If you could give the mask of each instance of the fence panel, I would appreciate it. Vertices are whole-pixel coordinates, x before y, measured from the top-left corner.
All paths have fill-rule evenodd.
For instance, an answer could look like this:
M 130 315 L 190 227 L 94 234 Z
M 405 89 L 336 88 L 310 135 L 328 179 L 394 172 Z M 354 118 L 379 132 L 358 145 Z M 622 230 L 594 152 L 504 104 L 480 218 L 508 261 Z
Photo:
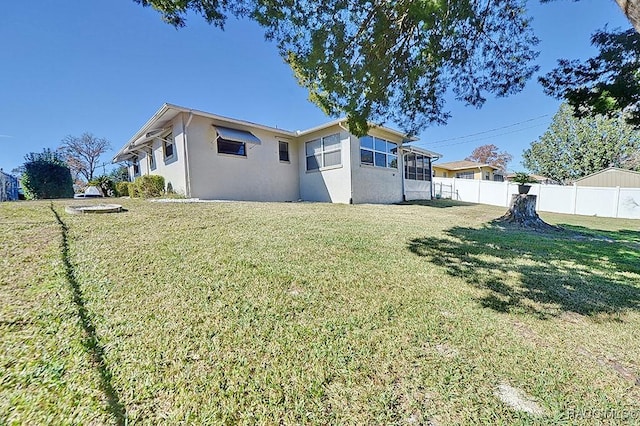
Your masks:
M 640 189 L 626 188 L 621 188 L 618 199 L 618 204 L 617 217 L 623 218 L 640 219 Z
M 605 188 L 549 185 L 533 184 L 529 194 L 537 196 L 537 210 L 541 211 L 572 214 L 640 219 L 640 188 Z M 439 192 L 439 188 L 452 188 L 452 198 L 461 201 L 485 204 L 508 207 L 511 199 L 511 194 L 517 193 L 517 185 L 510 183 L 437 177 L 433 179 L 436 194 L 440 193 L 443 198 L 448 198 L 446 191 Z
M 569 214 L 573 214 L 575 207 L 573 203 L 574 197 L 574 186 L 542 185 L 535 185 L 540 186 L 539 191 L 538 210 L 543 211 Z

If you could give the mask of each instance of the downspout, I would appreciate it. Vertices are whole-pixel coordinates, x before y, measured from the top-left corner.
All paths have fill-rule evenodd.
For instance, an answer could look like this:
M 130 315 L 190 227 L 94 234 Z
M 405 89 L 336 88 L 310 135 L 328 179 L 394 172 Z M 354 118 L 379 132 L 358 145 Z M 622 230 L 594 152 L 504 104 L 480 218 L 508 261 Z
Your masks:
M 349 137 L 349 160 L 350 182 L 350 193 L 349 204 L 353 204 L 353 166 L 351 160 L 351 137 L 352 137 L 351 133 L 349 129 L 343 126 L 342 122 L 339 122 L 338 125 L 340 128 L 346 131 Z
M 403 201 L 408 201 L 406 200 L 405 181 L 405 171 L 404 173 L 405 167 L 404 163 L 405 161 L 405 154 L 406 156 L 404 149 L 403 150 L 404 141 L 402 141 L 399 145 L 399 153 L 398 157 L 401 161 L 400 160 L 401 164 L 398 165 L 401 176 L 402 198 Z
M 191 199 L 191 190 L 190 173 L 188 152 L 187 143 L 187 130 L 192 120 L 193 116 L 193 113 L 190 109 L 189 113 L 189 117 L 185 125 L 184 118 L 184 114 L 181 114 L 182 127 L 183 137 L 183 151 L 185 168 L 186 190 L 186 197 Z

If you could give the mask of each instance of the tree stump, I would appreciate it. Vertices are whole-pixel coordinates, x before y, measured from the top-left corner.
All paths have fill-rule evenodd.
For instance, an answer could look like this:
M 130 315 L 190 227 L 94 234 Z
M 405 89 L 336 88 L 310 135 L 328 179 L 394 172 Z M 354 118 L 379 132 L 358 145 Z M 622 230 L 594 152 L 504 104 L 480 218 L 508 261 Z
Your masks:
M 512 197 L 509 210 L 501 217 L 495 220 L 496 223 L 500 223 L 514 225 L 518 227 L 542 231 L 559 231 L 561 228 L 548 224 L 539 217 L 535 209 L 537 197 L 536 195 L 517 194 L 513 194 Z

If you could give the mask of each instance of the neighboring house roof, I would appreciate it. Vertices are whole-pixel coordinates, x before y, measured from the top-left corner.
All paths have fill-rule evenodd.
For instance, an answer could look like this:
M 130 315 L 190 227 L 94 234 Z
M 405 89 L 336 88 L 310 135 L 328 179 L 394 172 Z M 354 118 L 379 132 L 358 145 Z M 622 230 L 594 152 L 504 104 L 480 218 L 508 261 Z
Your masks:
M 545 176 L 534 174 L 530 174 L 528 175 L 539 182 L 542 182 L 551 181 L 553 180 Z M 504 177 L 508 180 L 512 180 L 516 175 L 515 173 L 509 173 Z
M 498 171 L 498 168 L 492 165 L 475 162 L 473 161 L 463 160 L 461 161 L 457 161 L 445 163 L 432 164 L 434 168 L 435 167 L 442 169 L 453 171 L 468 169 L 472 168 L 487 167 L 491 168 Z
M 344 127 L 347 121 L 345 117 L 305 130 L 291 131 L 267 126 L 247 121 L 222 116 L 198 110 L 165 103 L 121 149 L 117 153 L 113 158 L 113 162 L 122 161 L 132 157 L 135 150 L 139 147 L 150 142 L 166 129 L 164 127 L 180 113 L 187 113 L 211 119 L 221 125 L 226 125 L 246 127 L 268 131 L 277 134 L 293 138 L 299 137 L 337 125 Z M 372 129 L 378 128 L 388 133 L 400 137 L 405 141 L 409 142 L 418 140 L 418 138 L 410 137 L 399 131 L 372 123 L 368 123 Z M 442 157 L 438 154 L 434 153 L 438 157 Z
M 579 186 L 613 187 L 619 186 L 622 187 L 640 187 L 640 172 L 614 167 L 610 167 L 573 181 Z

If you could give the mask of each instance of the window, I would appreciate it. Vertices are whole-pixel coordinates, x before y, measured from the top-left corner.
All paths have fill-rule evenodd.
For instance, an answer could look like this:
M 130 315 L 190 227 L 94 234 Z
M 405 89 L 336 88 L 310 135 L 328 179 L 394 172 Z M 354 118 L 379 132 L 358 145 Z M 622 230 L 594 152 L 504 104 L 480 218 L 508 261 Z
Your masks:
M 155 156 L 154 155 L 153 150 L 149 150 L 148 154 L 147 154 L 149 158 L 149 166 L 150 170 L 155 170 L 156 168 Z
M 227 140 L 220 137 L 218 137 L 217 141 L 217 145 L 218 153 L 223 154 L 227 154 L 239 156 L 246 156 L 246 147 L 244 142 L 239 142 Z
M 162 138 L 164 157 L 165 160 L 172 159 L 174 156 L 175 152 L 174 141 L 172 133 L 168 134 Z
M 369 165 L 377 167 L 392 168 L 397 169 L 397 144 L 383 139 L 377 138 L 368 135 L 360 138 L 360 148 L 361 164 Z
M 431 177 L 432 175 L 430 158 L 424 155 L 413 153 L 409 153 L 405 155 L 405 161 L 404 165 L 405 169 L 405 179 L 412 180 L 431 181 Z
M 472 171 L 469 171 L 465 172 L 460 172 L 456 173 L 456 178 L 465 179 L 474 179 L 474 172 Z
M 484 178 L 484 180 L 490 180 L 490 173 L 486 172 Z
M 288 142 L 284 142 L 280 141 L 279 144 L 279 160 L 285 162 L 289 162 L 289 146 Z
M 338 134 L 335 134 L 310 141 L 305 143 L 306 157 L 307 171 L 316 170 L 321 168 L 341 165 L 341 142 Z
M 139 160 L 138 157 L 135 157 L 132 161 L 133 175 L 135 176 L 139 176 L 140 174 Z

